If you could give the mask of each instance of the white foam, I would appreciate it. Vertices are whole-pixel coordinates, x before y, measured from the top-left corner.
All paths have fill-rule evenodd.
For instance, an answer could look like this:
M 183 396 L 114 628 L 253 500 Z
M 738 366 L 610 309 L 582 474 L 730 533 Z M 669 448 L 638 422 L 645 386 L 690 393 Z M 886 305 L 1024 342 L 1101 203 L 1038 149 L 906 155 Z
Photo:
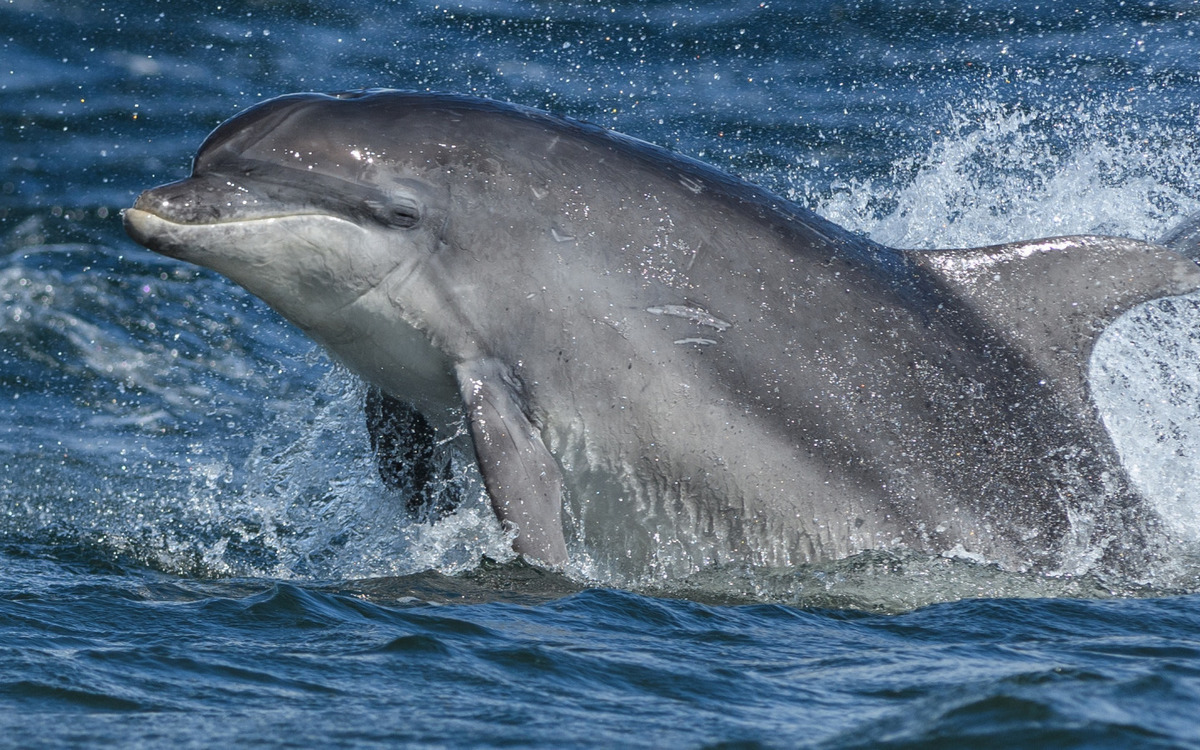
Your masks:
M 1195 542 L 1200 540 L 1200 293 L 1184 297 L 1154 301 L 1140 306 L 1120 318 L 1101 335 L 1094 353 L 1090 375 L 1094 398 L 1134 484 L 1154 504 L 1176 537 Z

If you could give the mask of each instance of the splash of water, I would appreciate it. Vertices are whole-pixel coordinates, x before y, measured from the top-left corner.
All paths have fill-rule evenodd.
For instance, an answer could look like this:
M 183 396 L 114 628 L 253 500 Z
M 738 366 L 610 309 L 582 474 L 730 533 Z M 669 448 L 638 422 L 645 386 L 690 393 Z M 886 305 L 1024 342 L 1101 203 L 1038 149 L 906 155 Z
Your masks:
M 820 189 L 800 177 L 791 196 L 839 224 L 861 232 L 888 246 L 919 248 L 973 247 L 1034 238 L 1075 234 L 1102 234 L 1152 240 L 1164 235 L 1174 222 L 1200 209 L 1200 147 L 1187 127 L 1166 123 L 1131 123 L 1126 113 L 1099 103 L 1091 109 L 1047 110 L 1016 108 L 987 99 L 959 104 L 947 110 L 947 123 L 925 154 L 895 163 L 888 175 L 835 182 L 831 188 Z
M 415 522 L 406 515 L 404 499 L 384 486 L 375 470 L 361 410 L 363 386 L 343 368 L 331 367 L 305 404 L 295 404 L 260 429 L 253 449 L 239 466 L 226 456 L 194 462 L 186 504 L 193 514 L 189 527 L 219 527 L 218 542 L 201 556 L 208 575 L 258 575 L 328 579 L 405 575 L 431 569 L 451 574 L 473 568 L 483 556 L 503 560 L 512 558 L 511 543 L 495 522 L 473 461 L 461 456 L 453 457 L 454 478 L 465 500 L 456 513 L 433 524 Z

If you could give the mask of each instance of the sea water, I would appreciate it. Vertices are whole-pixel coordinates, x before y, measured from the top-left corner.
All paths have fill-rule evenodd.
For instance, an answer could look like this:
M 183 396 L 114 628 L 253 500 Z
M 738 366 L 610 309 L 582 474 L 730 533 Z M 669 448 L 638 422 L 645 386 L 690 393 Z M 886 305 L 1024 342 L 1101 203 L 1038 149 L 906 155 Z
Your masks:
M 412 523 L 375 475 L 360 410 L 361 386 L 261 303 L 216 275 L 145 252 L 123 236 L 118 215 L 142 189 L 183 177 L 204 134 L 236 112 L 279 93 L 383 86 L 479 94 L 589 120 L 702 159 L 782 194 L 882 243 L 907 247 L 971 246 L 1060 234 L 1099 232 L 1153 240 L 1200 207 L 1200 6 L 1194 3 L 680 3 L 58 2 L 6 0 L 0 10 L 0 746 L 630 746 L 825 747 L 1200 746 L 1200 514 L 1200 297 L 1162 301 L 1135 309 L 1103 334 L 1092 362 L 1092 393 L 1135 484 L 1164 517 L 1165 556 L 1156 569 L 1129 581 L 1088 570 L 1006 572 L 984 560 L 893 552 L 789 569 L 712 569 L 681 580 L 624 580 L 581 559 L 559 574 L 514 561 L 467 458 L 455 466 L 470 495 L 458 514 L 438 525 Z

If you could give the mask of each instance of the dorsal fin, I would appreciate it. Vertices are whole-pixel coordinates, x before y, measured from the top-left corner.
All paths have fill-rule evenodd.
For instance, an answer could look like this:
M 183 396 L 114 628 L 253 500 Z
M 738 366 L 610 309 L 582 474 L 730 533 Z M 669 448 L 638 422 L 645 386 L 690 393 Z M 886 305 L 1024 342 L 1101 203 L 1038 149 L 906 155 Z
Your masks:
M 1200 288 L 1200 266 L 1159 245 L 1127 239 L 1097 236 L 1070 236 L 963 250 L 911 251 L 909 256 L 943 283 L 981 322 L 1017 350 L 1082 413 L 1093 413 L 1087 383 L 1090 356 L 1097 338 L 1107 325 L 1133 306 L 1152 299 L 1183 294 Z
M 1200 210 L 1186 217 L 1163 236 L 1158 242 L 1172 250 L 1194 261 L 1200 258 Z

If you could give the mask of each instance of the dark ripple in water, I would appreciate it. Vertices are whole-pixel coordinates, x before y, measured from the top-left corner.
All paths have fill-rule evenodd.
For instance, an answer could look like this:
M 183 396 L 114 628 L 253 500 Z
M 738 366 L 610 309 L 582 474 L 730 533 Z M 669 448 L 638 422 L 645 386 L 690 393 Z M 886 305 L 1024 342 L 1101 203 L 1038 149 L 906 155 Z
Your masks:
M 38 551 L 10 549 L 3 560 L 23 569 L 17 580 L 6 576 L 0 612 L 0 699 L 12 708 L 0 722 L 8 737 L 51 745 L 88 735 L 97 742 L 118 738 L 112 716 L 143 739 L 268 744 L 391 742 L 552 746 L 657 746 L 731 742 L 812 747 L 1020 741 L 1037 745 L 1200 740 L 1192 715 L 1200 692 L 1200 600 L 1194 596 L 1155 600 L 979 600 L 937 605 L 895 616 L 765 605 L 719 606 L 593 589 L 515 605 L 507 588 L 531 575 L 523 565 L 493 567 L 489 587 L 474 584 L 474 605 L 434 605 L 411 596 L 430 581 L 374 582 L 326 587 L 257 581 L 177 581 L 133 567 L 78 583 L 79 573 Z M 449 599 L 468 585 L 443 583 L 439 596 Z

